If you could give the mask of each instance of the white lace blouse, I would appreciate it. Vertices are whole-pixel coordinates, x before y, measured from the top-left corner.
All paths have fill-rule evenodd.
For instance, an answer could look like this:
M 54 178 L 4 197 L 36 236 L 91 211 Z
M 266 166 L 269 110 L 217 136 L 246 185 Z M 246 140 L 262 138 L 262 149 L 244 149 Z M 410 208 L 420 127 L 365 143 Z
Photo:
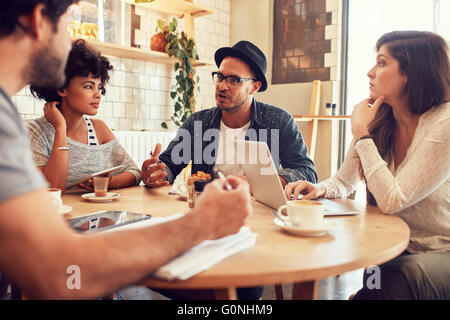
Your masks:
M 407 250 L 412 253 L 450 251 L 450 103 L 445 103 L 421 115 L 412 142 L 402 163 L 395 170 L 394 163 L 388 165 L 381 157 L 372 139 L 365 139 L 358 142 L 355 147 L 352 142 L 343 164 L 335 176 L 321 183 L 326 189 L 325 198 L 347 197 L 353 191 L 360 180 L 358 168 L 362 165 L 368 188 L 376 200 L 379 208 L 386 214 L 395 214 L 404 220 L 409 226 L 411 231 L 410 242 Z

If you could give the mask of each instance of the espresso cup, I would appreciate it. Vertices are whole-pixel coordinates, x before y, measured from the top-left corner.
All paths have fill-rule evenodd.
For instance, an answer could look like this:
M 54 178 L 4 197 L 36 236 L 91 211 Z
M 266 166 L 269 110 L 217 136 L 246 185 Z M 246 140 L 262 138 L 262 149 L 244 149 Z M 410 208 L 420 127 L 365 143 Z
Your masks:
M 62 201 L 61 196 L 62 192 L 61 189 L 55 188 L 47 188 L 47 192 L 50 196 L 56 209 L 59 211 L 62 207 Z
M 291 201 L 288 201 L 286 205 L 281 206 L 278 210 L 278 214 L 282 214 L 282 210 L 286 209 L 289 220 L 293 226 L 308 229 L 315 229 L 319 228 L 323 225 L 324 221 L 324 207 L 322 203 L 317 201 L 305 200 L 295 200 Z
M 109 176 L 95 176 L 97 177 L 93 177 L 93 181 L 95 196 L 98 197 L 106 197 L 107 195 L 109 179 Z

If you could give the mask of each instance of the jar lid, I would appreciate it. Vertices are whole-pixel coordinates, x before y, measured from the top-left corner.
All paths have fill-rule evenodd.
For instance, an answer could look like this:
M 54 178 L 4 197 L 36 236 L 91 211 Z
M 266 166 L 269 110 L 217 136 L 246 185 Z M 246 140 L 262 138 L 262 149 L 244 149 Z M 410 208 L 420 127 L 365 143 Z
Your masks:
M 197 192 L 202 192 L 205 186 L 213 180 L 210 179 L 208 180 L 198 180 L 194 181 L 194 185 L 196 193 Z

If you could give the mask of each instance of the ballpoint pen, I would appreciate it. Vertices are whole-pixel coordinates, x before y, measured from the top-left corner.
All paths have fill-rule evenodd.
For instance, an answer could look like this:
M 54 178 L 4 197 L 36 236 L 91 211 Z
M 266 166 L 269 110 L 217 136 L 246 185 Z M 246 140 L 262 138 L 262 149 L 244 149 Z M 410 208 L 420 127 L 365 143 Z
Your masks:
M 219 178 L 220 179 L 224 181 L 225 183 L 225 187 L 227 191 L 229 191 L 233 189 L 232 187 L 227 180 L 225 176 L 221 170 L 215 169 L 217 170 L 214 170 L 216 174 Z

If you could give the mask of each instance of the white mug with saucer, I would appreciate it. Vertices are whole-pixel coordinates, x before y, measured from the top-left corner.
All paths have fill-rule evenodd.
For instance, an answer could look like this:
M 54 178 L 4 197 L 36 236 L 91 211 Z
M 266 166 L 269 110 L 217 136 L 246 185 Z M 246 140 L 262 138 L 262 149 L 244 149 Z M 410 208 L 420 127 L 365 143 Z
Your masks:
M 329 227 L 324 218 L 324 207 L 321 202 L 309 200 L 294 200 L 292 201 L 288 201 L 286 205 L 281 206 L 278 210 L 278 215 L 282 215 L 282 211 L 286 209 L 287 213 L 287 217 L 285 219 L 289 224 L 285 226 L 279 225 L 288 232 L 300 235 L 318 235 L 328 231 Z
M 47 188 L 47 192 L 51 198 L 55 207 L 59 213 L 62 207 L 62 203 L 61 196 L 62 192 L 61 189 L 57 188 Z
M 57 188 L 46 188 L 47 192 L 51 198 L 56 209 L 58 213 L 63 214 L 70 212 L 72 209 L 72 207 L 65 205 L 63 205 L 61 197 L 62 193 L 61 189 Z

